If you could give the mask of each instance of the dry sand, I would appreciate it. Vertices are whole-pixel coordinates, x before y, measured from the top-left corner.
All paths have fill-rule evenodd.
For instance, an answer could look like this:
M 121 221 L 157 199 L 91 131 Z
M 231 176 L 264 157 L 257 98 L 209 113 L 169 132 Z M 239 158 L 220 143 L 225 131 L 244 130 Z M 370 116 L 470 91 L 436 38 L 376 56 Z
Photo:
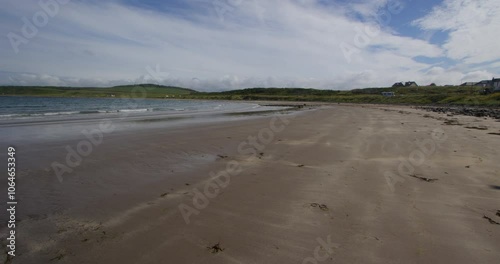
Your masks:
M 494 120 L 471 117 L 453 117 L 404 107 L 332 105 L 288 115 L 270 115 L 254 119 L 142 131 L 113 133 L 105 136 L 103 142 L 70 174 L 65 175 L 61 184 L 50 169 L 50 162 L 64 159 L 66 145 L 75 145 L 75 141 L 43 142 L 18 147 L 19 168 L 24 168 L 18 177 L 20 202 L 17 255 L 11 263 L 456 263 L 498 263 L 500 259 L 500 224 L 500 194 L 499 135 L 488 133 L 500 133 L 500 123 Z M 191 215 L 187 224 L 179 208 L 181 203 L 194 209 L 193 196 L 210 182 L 210 172 L 224 171 L 227 165 L 238 163 L 241 170 L 230 175 L 230 182 Z M 282 131 L 273 133 L 274 138 L 267 144 L 262 144 L 255 157 L 250 157 L 248 146 L 237 148 L 251 136 L 271 131 L 270 121 L 277 116 L 275 128 L 289 121 Z M 417 141 L 426 143 L 423 148 L 418 146 Z

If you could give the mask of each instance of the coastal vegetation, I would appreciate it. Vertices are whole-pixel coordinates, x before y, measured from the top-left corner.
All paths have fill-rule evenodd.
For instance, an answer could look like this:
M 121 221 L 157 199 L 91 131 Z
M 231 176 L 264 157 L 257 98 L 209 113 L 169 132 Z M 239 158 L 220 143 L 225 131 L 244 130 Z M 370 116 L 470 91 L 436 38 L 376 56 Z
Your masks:
M 195 93 L 197 92 L 193 90 L 184 88 L 151 84 L 141 84 L 137 85 L 131 85 L 117 86 L 105 88 L 99 87 L 66 87 L 44 86 L 0 86 L 0 95 L 34 96 L 61 97 L 106 97 L 129 98 L 134 97 L 163 98 L 167 95 L 177 95 Z
M 467 105 L 500 106 L 500 93 L 484 93 L 484 88 L 473 86 L 430 86 L 408 87 L 374 88 L 347 90 L 328 90 L 293 88 L 254 88 L 217 92 L 200 92 L 186 88 L 148 84 L 118 86 L 106 88 L 88 87 L 83 88 L 67 87 L 29 86 L 0 86 L 0 95 L 9 96 L 38 96 L 61 97 L 114 97 L 121 98 L 125 97 L 192 99 L 219 100 L 260 100 L 283 101 L 295 101 L 349 103 L 400 104 L 435 105 Z M 381 92 L 394 92 L 394 96 L 383 96 Z

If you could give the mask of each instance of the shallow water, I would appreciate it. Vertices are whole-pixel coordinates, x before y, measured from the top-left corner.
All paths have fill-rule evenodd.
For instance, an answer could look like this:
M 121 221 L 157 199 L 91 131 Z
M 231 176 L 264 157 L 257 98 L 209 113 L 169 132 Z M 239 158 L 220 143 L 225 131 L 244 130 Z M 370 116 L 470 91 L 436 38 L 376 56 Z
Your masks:
M 0 119 L 24 118 L 57 116 L 78 115 L 99 114 L 103 115 L 120 113 L 125 114 L 131 113 L 152 112 L 172 112 L 195 111 L 210 111 L 233 110 L 244 108 L 248 108 L 259 107 L 255 104 L 234 102 L 216 101 L 186 100 L 143 99 L 102 98 L 64 98 L 42 97 L 2 96 L 0 96 Z
M 113 132 L 124 131 L 135 131 L 156 128 L 165 129 L 190 124 L 211 122 L 217 120 L 229 120 L 249 118 L 248 113 L 263 114 L 283 109 L 286 107 L 279 107 L 263 106 L 253 103 L 229 102 L 225 101 L 177 100 L 144 99 L 134 100 L 120 99 L 90 98 L 55 98 L 33 97 L 0 97 L 0 142 L 7 144 L 20 144 L 24 145 L 37 142 L 57 141 L 67 139 L 85 138 L 85 134 L 92 134 L 92 131 L 101 130 L 100 126 L 111 126 Z

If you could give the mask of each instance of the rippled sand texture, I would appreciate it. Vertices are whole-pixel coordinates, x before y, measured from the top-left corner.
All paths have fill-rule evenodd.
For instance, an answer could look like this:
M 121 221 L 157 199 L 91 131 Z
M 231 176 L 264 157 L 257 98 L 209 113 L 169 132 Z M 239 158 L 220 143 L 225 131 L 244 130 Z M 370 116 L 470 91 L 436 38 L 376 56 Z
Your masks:
M 66 154 L 65 145 L 76 145 L 75 139 L 35 142 L 29 145 L 18 144 L 18 168 L 24 168 L 18 178 L 20 195 L 18 251 L 21 255 L 14 258 L 13 263 L 385 263 L 497 263 L 500 258 L 500 169 L 498 161 L 500 145 L 500 123 L 490 119 L 454 116 L 398 107 L 333 105 L 284 115 L 273 113 L 247 120 L 193 124 L 166 129 L 159 126 L 144 130 L 111 132 L 74 171 L 64 175 L 60 183 L 49 166 L 53 160 L 63 161 Z M 210 172 L 223 172 L 232 161 L 241 170 L 231 175 L 228 183 L 199 206 L 193 205 L 193 197 L 204 192 L 211 179 Z M 290 121 L 281 132 L 273 132 L 272 139 L 253 153 L 244 142 L 270 127 L 272 118 L 278 116 Z M 178 206 L 183 204 L 193 209 L 188 225 Z M 3 179 L 0 188 L 6 190 Z

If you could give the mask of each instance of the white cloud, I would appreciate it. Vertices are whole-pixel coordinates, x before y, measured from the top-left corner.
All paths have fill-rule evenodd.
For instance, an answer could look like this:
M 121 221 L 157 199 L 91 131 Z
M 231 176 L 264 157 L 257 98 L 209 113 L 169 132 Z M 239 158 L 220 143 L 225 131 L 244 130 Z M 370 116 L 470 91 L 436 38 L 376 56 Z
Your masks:
M 464 82 L 472 82 L 476 81 L 485 80 L 491 79 L 492 74 L 490 72 L 486 71 L 482 70 L 484 71 L 478 71 L 470 72 L 464 75 L 461 80 Z
M 442 5 L 434 8 L 431 13 L 424 17 L 413 22 L 424 30 L 441 30 L 449 32 L 449 38 L 443 46 L 446 50 L 448 58 L 459 60 L 469 64 L 500 60 L 500 49 L 498 49 L 498 38 L 495 37 L 500 30 L 500 1 L 496 0 L 445 0 Z
M 340 48 L 341 42 L 353 44 L 359 29 L 364 30 L 366 25 L 352 18 L 351 14 L 355 12 L 369 18 L 382 8 L 386 8 L 387 0 L 369 1 L 359 1 L 354 5 L 342 5 L 324 6 L 313 0 L 244 0 L 219 16 L 210 1 L 200 0 L 185 1 L 195 8 L 188 13 L 167 13 L 127 6 L 116 2 L 100 3 L 71 2 L 66 6 L 62 6 L 60 12 L 27 44 L 21 45 L 19 54 L 14 54 L 6 38 L 0 41 L 0 68 L 8 72 L 0 75 L 0 84 L 100 86 L 153 81 L 146 69 L 158 64 L 166 74 L 155 80 L 156 83 L 189 87 L 201 90 L 218 90 L 251 87 L 309 87 L 339 89 L 346 89 L 370 86 L 386 86 L 400 80 L 414 80 L 426 83 L 438 78 L 425 73 L 431 65 L 414 61 L 415 56 L 439 57 L 444 55 L 442 48 L 425 41 L 409 37 L 398 36 L 389 28 L 383 26 L 380 33 L 370 37 L 369 44 L 352 57 L 352 63 L 347 62 Z M 22 25 L 21 16 L 31 17 L 37 10 L 36 4 L 16 4 L 6 0 L 0 0 L 5 10 L 11 12 L 9 18 L 0 17 L 0 33 L 18 32 Z M 444 68 L 442 82 L 457 82 L 463 71 L 452 70 L 458 74 L 448 74 Z

